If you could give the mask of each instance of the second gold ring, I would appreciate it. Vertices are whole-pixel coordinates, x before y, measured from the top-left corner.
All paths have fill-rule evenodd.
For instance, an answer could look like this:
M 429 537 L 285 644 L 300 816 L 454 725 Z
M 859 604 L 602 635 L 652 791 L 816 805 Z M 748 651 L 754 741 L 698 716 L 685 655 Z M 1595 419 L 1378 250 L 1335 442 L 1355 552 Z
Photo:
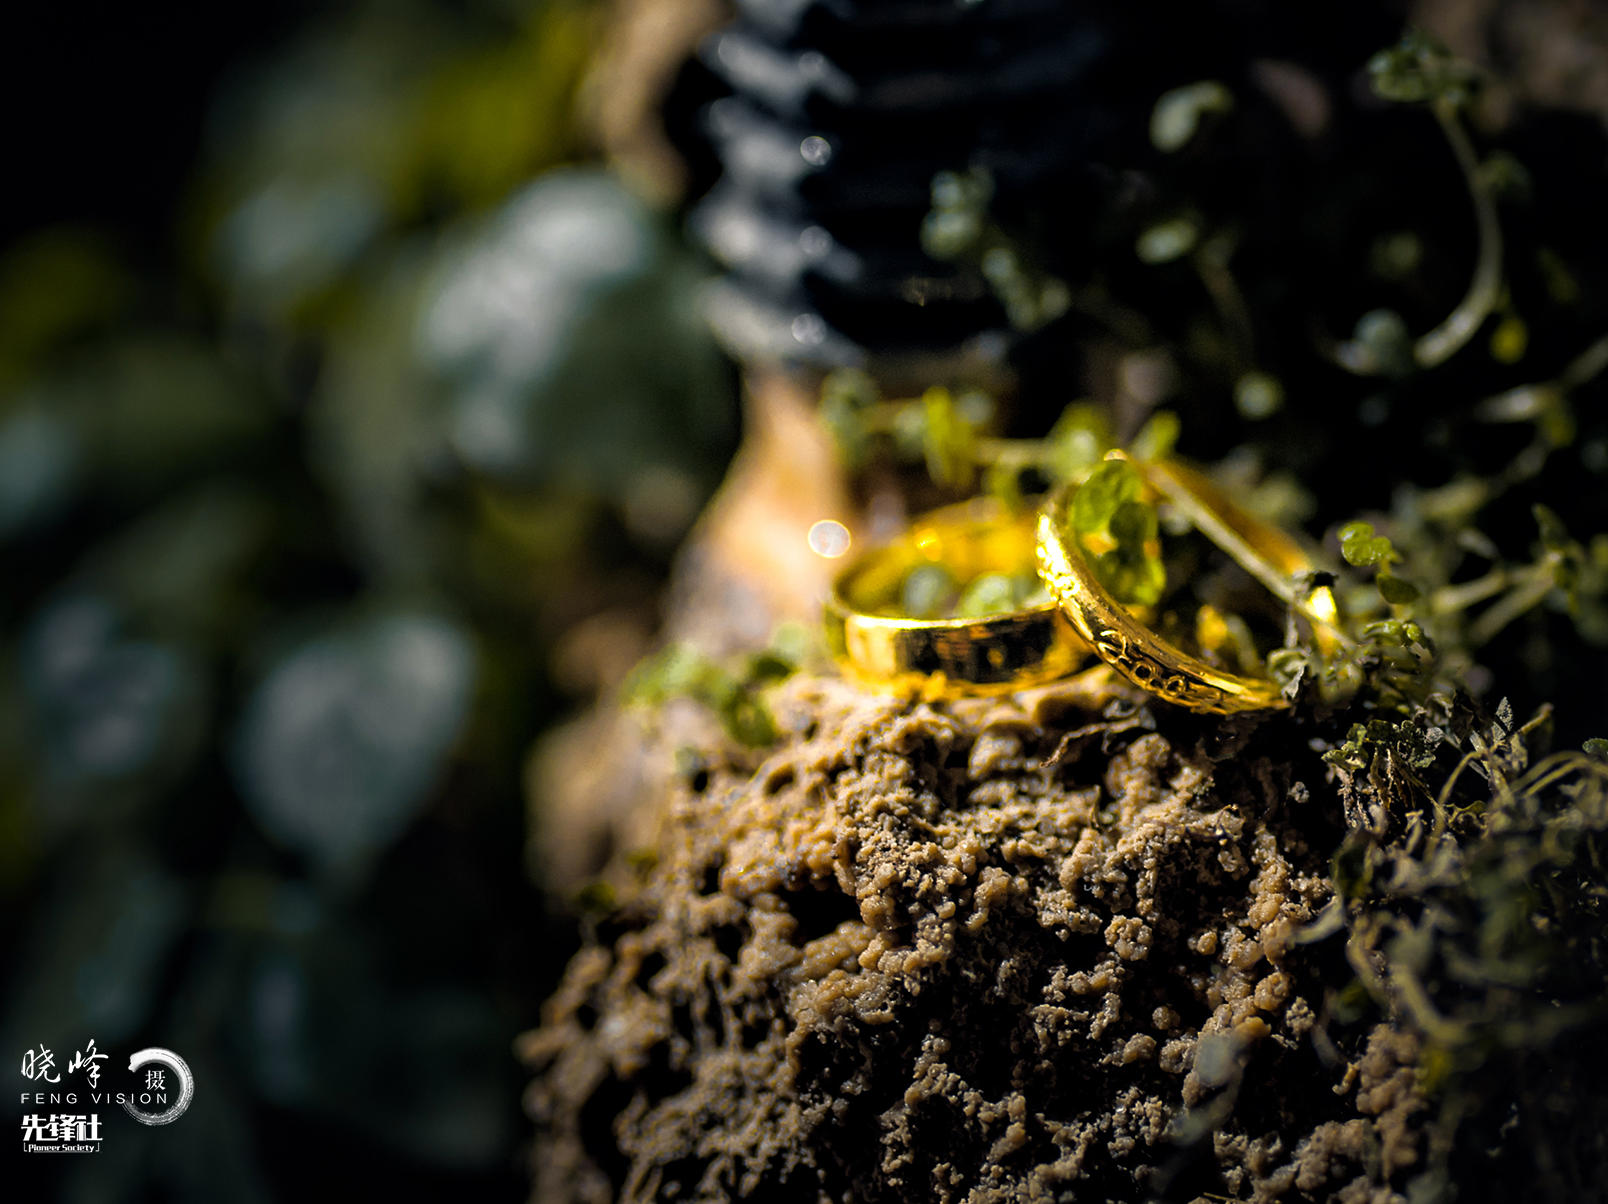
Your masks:
M 1031 515 L 1013 515 L 988 498 L 945 508 L 918 519 L 901 539 L 866 552 L 839 575 L 824 610 L 828 646 L 850 677 L 878 687 L 927 693 L 995 693 L 1046 683 L 1068 675 L 1086 659 L 1089 651 L 1053 598 L 975 616 L 916 617 L 905 595 L 913 573 L 938 569 L 959 585 L 985 577 L 1024 575 L 1034 584 L 1035 532 Z

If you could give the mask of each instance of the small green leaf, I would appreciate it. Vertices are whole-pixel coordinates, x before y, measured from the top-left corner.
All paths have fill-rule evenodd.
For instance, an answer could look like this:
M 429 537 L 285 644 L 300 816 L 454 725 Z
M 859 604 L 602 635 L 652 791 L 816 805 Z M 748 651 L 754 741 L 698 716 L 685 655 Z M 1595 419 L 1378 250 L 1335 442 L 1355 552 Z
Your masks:
M 1527 324 L 1517 314 L 1510 314 L 1503 318 L 1491 335 L 1489 348 L 1492 358 L 1503 364 L 1514 364 L 1523 358 L 1529 343 L 1529 332 Z
M 1541 543 L 1548 551 L 1563 552 L 1574 550 L 1576 546 L 1562 520 L 1554 511 L 1542 504 L 1535 504 L 1532 508 L 1532 513 L 1537 523 Z
M 771 713 L 760 698 L 745 691 L 735 695 L 723 706 L 716 708 L 724 729 L 740 743 L 754 747 L 761 747 L 775 742 L 779 733 Z
M 622 694 L 626 704 L 660 705 L 672 698 L 696 694 L 710 674 L 719 672 L 718 666 L 689 644 L 677 643 L 668 646 L 644 659 L 633 669 L 623 685 Z
M 799 621 L 785 621 L 778 624 L 772 635 L 769 654 L 789 663 L 795 668 L 803 664 L 817 647 L 815 634 L 811 626 Z
M 1582 745 L 1583 749 L 1588 755 L 1599 759 L 1608 760 L 1608 739 L 1598 738 L 1586 739 Z
M 1009 285 L 1017 278 L 1020 272 L 1020 264 L 1016 250 L 1012 247 L 1006 245 L 992 246 L 979 258 L 979 267 L 985 278 L 997 288 Z
M 1170 90 L 1159 98 L 1152 112 L 1149 131 L 1152 144 L 1159 150 L 1168 153 L 1179 151 L 1192 140 L 1199 128 L 1203 118 L 1210 114 L 1228 112 L 1233 108 L 1234 98 L 1226 86 L 1216 80 L 1206 80 Z
M 1243 417 L 1252 420 L 1261 420 L 1269 417 L 1282 408 L 1284 397 L 1282 384 L 1274 377 L 1264 372 L 1253 371 L 1242 375 L 1236 383 L 1234 394 L 1236 408 Z
M 1408 648 L 1417 647 L 1433 654 L 1435 646 L 1418 623 L 1409 620 L 1387 619 L 1366 623 L 1362 629 L 1362 637 L 1382 645 L 1388 644 Z
M 763 746 L 774 742 L 778 734 L 775 722 L 759 693 L 762 688 L 794 673 L 799 662 L 789 652 L 789 640 L 780 628 L 772 646 L 745 659 L 741 676 L 736 675 L 689 644 L 673 644 L 641 662 L 626 681 L 623 697 L 628 704 L 656 706 L 675 698 L 689 698 L 712 710 L 729 736 L 744 745 Z
M 1297 648 L 1281 648 L 1271 651 L 1267 658 L 1267 667 L 1270 677 L 1279 684 L 1285 697 L 1290 698 L 1294 697 L 1304 676 L 1313 670 L 1307 653 Z
M 1408 32 L 1397 45 L 1378 52 L 1369 61 L 1367 67 L 1373 89 L 1382 98 L 1402 103 L 1419 103 L 1440 99 L 1461 103 L 1467 96 L 1472 77 L 1471 69 L 1452 58 L 1441 44 L 1424 33 L 1414 30 Z
M 1157 461 L 1165 459 L 1172 454 L 1180 432 L 1180 422 L 1176 414 L 1168 410 L 1158 410 L 1146 421 L 1133 440 L 1130 451 L 1135 459 L 1143 461 Z
M 764 685 L 783 680 L 796 671 L 797 664 L 779 654 L 772 648 L 751 655 L 748 660 L 744 676 L 746 681 L 754 685 Z
M 1151 226 L 1141 233 L 1135 245 L 1135 254 L 1145 264 L 1158 265 L 1174 261 L 1189 253 L 1198 243 L 1200 232 L 1197 223 L 1190 217 L 1179 217 Z
M 982 234 L 982 225 L 978 214 L 972 212 L 933 210 L 925 216 L 921 229 L 921 241 L 923 249 L 936 260 L 954 260 L 965 254 L 976 244 Z
M 1122 503 L 1138 500 L 1142 490 L 1142 483 L 1136 470 L 1125 460 L 1104 461 L 1076 491 L 1072 501 L 1071 521 L 1073 533 L 1081 537 L 1105 532 Z
M 968 389 L 957 394 L 954 400 L 957 413 L 967 423 L 976 428 L 987 428 L 995 421 L 997 414 L 997 403 L 991 395 L 979 389 Z
M 1048 451 L 1043 467 L 1048 475 L 1057 482 L 1064 482 L 1072 479 L 1088 468 L 1099 463 L 1104 454 L 1114 445 L 1114 439 L 1103 410 L 1091 403 L 1079 402 L 1066 407 L 1045 440 Z
M 892 439 L 898 456 L 906 462 L 924 459 L 927 442 L 927 417 L 925 407 L 917 403 L 897 405 L 894 411 L 891 427 Z
M 1165 588 L 1165 568 L 1151 549 L 1159 528 L 1155 508 L 1140 500 L 1142 485 L 1138 472 L 1129 461 L 1117 460 L 1104 462 L 1074 494 L 1071 519 L 1072 532 L 1082 543 L 1090 536 L 1105 536 L 1117 545 L 1093 557 L 1090 566 L 1095 575 L 1119 602 L 1128 605 L 1152 605 L 1159 600 Z
M 1363 521 L 1356 521 L 1343 526 L 1339 533 L 1342 557 L 1350 564 L 1357 567 L 1381 566 L 1401 559 L 1388 538 L 1375 535 L 1373 525 Z

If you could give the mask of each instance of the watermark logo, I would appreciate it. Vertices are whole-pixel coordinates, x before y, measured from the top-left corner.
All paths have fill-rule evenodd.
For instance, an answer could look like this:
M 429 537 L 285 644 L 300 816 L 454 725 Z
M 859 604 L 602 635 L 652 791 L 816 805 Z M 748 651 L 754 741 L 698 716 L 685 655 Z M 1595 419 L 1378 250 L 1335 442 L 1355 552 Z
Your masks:
M 187 1110 L 193 1096 L 193 1078 L 186 1062 L 178 1055 L 168 1050 L 154 1047 L 139 1051 L 130 1058 L 129 1070 L 135 1072 L 153 1064 L 171 1069 L 177 1080 L 177 1099 L 163 1111 L 152 1113 L 141 1110 L 144 1105 L 154 1099 L 158 1102 L 166 1101 L 168 1094 L 166 1079 L 168 1071 L 160 1068 L 145 1070 L 145 1090 L 139 1097 L 138 1107 L 133 1098 L 119 1098 L 121 1103 L 130 1116 L 145 1125 L 165 1125 L 173 1122 Z
M 19 1073 L 33 1088 L 22 1092 L 21 1140 L 25 1153 L 93 1153 L 101 1149 L 102 1123 L 99 1112 L 55 1109 L 118 1105 L 141 1125 L 158 1126 L 173 1123 L 188 1109 L 194 1095 L 194 1080 L 188 1065 L 175 1051 L 154 1047 L 143 1049 L 129 1057 L 126 1090 L 112 1090 L 119 1082 L 102 1089 L 102 1063 L 111 1060 L 91 1039 L 84 1048 L 75 1052 L 63 1071 L 57 1068 L 55 1053 L 43 1043 L 24 1052 Z M 77 1079 L 88 1089 L 77 1088 Z
M 48 1115 L 24 1115 L 22 1122 L 22 1139 L 25 1152 L 40 1153 L 73 1153 L 98 1152 L 101 1140 L 101 1129 L 99 1116 L 95 1114 L 69 1114 L 53 1113 Z

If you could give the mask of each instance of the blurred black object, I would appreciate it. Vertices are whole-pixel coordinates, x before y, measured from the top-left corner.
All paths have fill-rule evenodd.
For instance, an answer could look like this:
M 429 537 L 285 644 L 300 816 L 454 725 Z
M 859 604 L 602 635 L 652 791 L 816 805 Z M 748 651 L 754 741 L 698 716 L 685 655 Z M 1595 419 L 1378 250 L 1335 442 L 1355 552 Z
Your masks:
M 978 272 L 933 259 L 918 238 L 936 173 L 972 166 L 989 171 L 1003 212 L 1031 207 L 1076 218 L 1094 185 L 1091 170 L 1157 78 L 1122 55 L 1126 22 L 1109 6 L 1030 0 L 961 4 L 743 0 L 737 22 L 708 40 L 704 61 L 734 92 L 706 109 L 706 130 L 726 171 L 698 208 L 694 226 L 730 274 L 713 316 L 728 344 L 748 358 L 839 364 L 858 362 L 868 353 L 892 357 L 949 352 L 1004 325 L 1004 313 Z
M 1265 3 L 1194 5 L 1043 0 L 862 3 L 851 0 L 739 0 L 735 23 L 707 40 L 705 67 L 731 91 L 706 107 L 702 126 L 725 173 L 695 210 L 694 229 L 729 273 L 713 304 L 714 323 L 728 346 L 743 358 L 831 366 L 871 364 L 893 375 L 914 363 L 940 373 L 974 355 L 998 359 L 1010 349 L 1009 324 L 985 265 L 935 258 L 920 236 L 941 173 L 978 173 L 991 181 L 988 214 L 1024 243 L 1024 256 L 1040 270 L 1075 279 L 1093 270 L 1110 212 L 1154 190 L 1141 175 L 1156 159 L 1145 137 L 1153 103 L 1169 89 L 1207 78 L 1242 85 L 1256 60 L 1292 60 L 1324 80 L 1342 79 L 1399 27 L 1399 4 L 1320 5 L 1295 17 Z

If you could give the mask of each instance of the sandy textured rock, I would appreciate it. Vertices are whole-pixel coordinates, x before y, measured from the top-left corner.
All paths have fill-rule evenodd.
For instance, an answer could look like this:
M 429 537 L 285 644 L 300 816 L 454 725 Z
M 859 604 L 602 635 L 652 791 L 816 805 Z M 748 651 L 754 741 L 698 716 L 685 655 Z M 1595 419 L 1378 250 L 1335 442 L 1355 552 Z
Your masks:
M 657 828 L 651 859 L 638 852 L 617 913 L 600 923 L 523 1050 L 538 1072 L 528 1102 L 539 1123 L 537 1200 L 1008 1201 L 1179 1198 L 1399 1200 L 1424 1152 L 1413 1038 L 1382 1025 L 1324 1023 L 1331 993 L 1350 979 L 1337 942 L 1296 939 L 1330 897 L 1326 863 L 1341 817 L 1316 755 L 1291 765 L 1288 720 L 1204 720 L 1169 709 L 1155 714 L 1097 674 L 1006 699 L 927 704 L 863 695 L 834 680 L 796 679 L 776 699 L 785 739 L 763 758 L 727 749 L 711 736 L 651 805 Z

